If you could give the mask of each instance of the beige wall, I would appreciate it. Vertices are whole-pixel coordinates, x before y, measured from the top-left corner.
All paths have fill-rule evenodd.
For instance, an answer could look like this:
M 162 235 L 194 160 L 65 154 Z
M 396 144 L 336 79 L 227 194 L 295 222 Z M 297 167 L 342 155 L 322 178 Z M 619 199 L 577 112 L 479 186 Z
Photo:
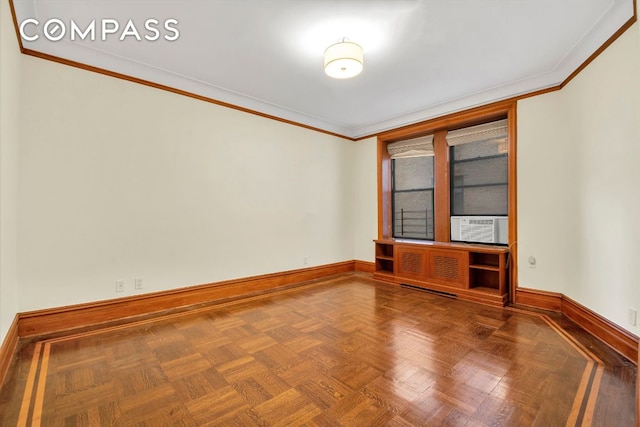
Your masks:
M 377 233 L 376 170 L 376 141 L 374 137 L 356 143 L 111 78 L 20 55 L 7 19 L 6 4 L 2 1 L 0 138 L 0 229 L 1 235 L 0 340 L 16 312 L 135 294 L 132 279 L 143 276 L 146 292 L 297 268 L 318 265 L 351 259 L 373 261 L 373 241 Z M 640 216 L 636 187 L 639 177 L 640 36 L 637 24 L 563 90 L 518 102 L 518 161 L 520 286 L 561 292 L 637 334 L 639 329 L 626 323 L 627 307 L 638 308 L 640 236 L 635 220 Z M 126 292 L 115 294 L 115 279 L 126 279 Z M 538 260 L 536 269 L 528 269 L 525 261 L 532 254 Z
M 19 121 L 18 114 L 20 103 L 20 55 L 11 17 L 8 1 L 0 1 L 0 8 L 0 344 L 3 339 L 18 310 L 18 291 L 16 267 L 16 221 L 17 173 L 17 157 L 19 134 Z
M 518 104 L 518 214 L 519 286 L 562 293 L 639 336 L 640 329 L 627 322 L 628 307 L 640 310 L 640 177 L 640 33 L 637 23 L 562 90 L 522 100 Z M 373 200 L 356 215 L 356 258 L 374 261 L 370 235 L 377 232 L 370 224 L 376 208 Z M 358 143 L 358 156 L 375 161 L 376 147 L 372 139 Z M 357 174 L 356 193 L 371 194 L 377 192 L 375 179 L 360 179 Z M 536 268 L 528 268 L 528 256 L 534 256 L 538 262 Z M 369 170 L 362 165 L 360 173 L 371 174 Z
M 355 143 L 355 157 L 353 170 L 354 174 L 354 186 L 355 190 L 353 216 L 352 220 L 354 233 L 354 259 L 370 261 L 374 261 L 374 249 L 373 240 L 377 238 L 377 137 L 372 137 Z
M 523 100 L 518 103 L 518 136 L 519 284 L 524 287 L 561 292 L 637 335 L 640 329 L 627 321 L 628 307 L 640 309 L 640 48 L 639 26 L 635 24 L 561 91 Z M 536 256 L 538 266 L 534 269 L 527 267 L 527 257 Z
M 144 277 L 144 293 L 354 259 L 352 226 L 353 196 L 352 171 L 354 144 L 349 141 L 155 89 L 25 56 L 22 65 L 21 149 L 19 163 L 19 224 L 18 263 L 21 311 L 99 300 L 134 294 L 134 277 Z M 115 294 L 115 280 L 126 279 L 126 292 Z

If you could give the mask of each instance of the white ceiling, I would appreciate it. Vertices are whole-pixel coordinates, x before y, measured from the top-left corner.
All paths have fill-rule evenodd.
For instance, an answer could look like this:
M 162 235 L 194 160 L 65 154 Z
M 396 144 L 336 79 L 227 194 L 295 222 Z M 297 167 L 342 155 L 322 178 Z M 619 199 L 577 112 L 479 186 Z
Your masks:
M 50 18 L 60 18 L 67 27 L 67 35 L 56 43 L 42 37 L 32 43 L 23 39 L 23 47 L 139 78 L 349 137 L 356 138 L 478 105 L 557 85 L 574 71 L 633 15 L 633 0 L 210 0 L 13 0 L 19 24 L 28 17 L 40 20 L 39 32 Z M 333 80 L 322 71 L 324 49 L 344 37 L 363 45 L 365 70 L 352 80 Z M 143 26 L 148 18 L 177 20 L 178 40 L 137 41 L 133 36 L 118 40 L 129 18 L 143 38 L 148 33 Z M 82 29 L 96 19 L 98 40 L 70 41 L 71 19 Z M 122 28 L 101 42 L 99 26 L 104 18 L 116 19 Z M 27 35 L 37 34 L 35 26 L 25 26 Z M 172 35 L 160 25 L 161 35 Z

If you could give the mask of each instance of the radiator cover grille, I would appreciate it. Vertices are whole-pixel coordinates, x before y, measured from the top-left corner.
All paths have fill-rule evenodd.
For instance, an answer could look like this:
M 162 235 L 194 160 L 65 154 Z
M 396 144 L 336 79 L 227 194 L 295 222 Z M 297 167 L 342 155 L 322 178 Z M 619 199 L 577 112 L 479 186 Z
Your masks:
M 434 277 L 443 279 L 448 280 L 459 280 L 459 260 L 456 258 L 438 255 L 433 257 L 433 261 L 434 265 L 433 272 Z
M 411 273 L 417 274 L 421 274 L 423 270 L 423 258 L 421 254 L 408 252 L 403 252 L 405 253 L 401 253 L 401 271 Z

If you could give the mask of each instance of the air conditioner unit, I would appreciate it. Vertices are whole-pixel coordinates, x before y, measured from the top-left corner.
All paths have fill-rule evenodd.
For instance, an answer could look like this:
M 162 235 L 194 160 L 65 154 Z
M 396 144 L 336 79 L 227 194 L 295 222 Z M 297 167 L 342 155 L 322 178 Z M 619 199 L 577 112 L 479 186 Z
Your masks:
M 475 243 L 508 244 L 508 217 L 503 216 L 499 217 L 491 216 L 451 216 L 451 240 L 455 241 Z

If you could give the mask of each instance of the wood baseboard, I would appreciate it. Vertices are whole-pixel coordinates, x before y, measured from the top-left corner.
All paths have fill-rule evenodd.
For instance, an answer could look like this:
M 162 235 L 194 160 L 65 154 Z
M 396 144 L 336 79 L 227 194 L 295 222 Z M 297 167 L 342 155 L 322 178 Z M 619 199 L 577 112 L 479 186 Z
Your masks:
M 0 385 L 2 383 L 16 350 L 19 338 L 59 333 L 71 330 L 119 322 L 121 323 L 160 312 L 239 297 L 245 297 L 295 285 L 306 282 L 355 271 L 373 274 L 375 265 L 365 261 L 353 260 L 320 266 L 231 280 L 154 293 L 84 304 L 20 313 L 16 317 L 10 328 L 0 349 Z M 635 364 L 639 362 L 639 341 L 637 337 L 601 316 L 562 294 L 518 287 L 516 291 L 516 304 L 562 313 Z
M 639 338 L 600 315 L 564 295 L 559 293 L 523 288 L 517 288 L 515 302 L 518 305 L 561 313 L 633 363 L 638 365 L 639 349 Z
M 4 340 L 0 349 L 0 388 L 4 383 L 5 378 L 14 356 L 16 353 L 19 337 L 18 332 L 18 316 L 16 315 L 8 330 Z
M 523 288 L 516 288 L 515 304 L 525 306 L 557 312 L 561 312 L 563 295 L 559 293 Z
M 562 314 L 572 320 L 584 329 L 607 344 L 613 349 L 628 359 L 635 364 L 638 362 L 638 337 L 568 297 L 563 295 L 562 302 Z
M 358 260 L 354 260 L 355 266 L 355 271 L 360 272 L 372 274 L 375 272 L 375 263 L 371 262 L 364 261 Z
M 164 311 L 231 298 L 254 295 L 268 291 L 335 275 L 355 271 L 355 262 L 353 260 L 320 266 L 225 281 L 148 294 L 134 296 L 103 301 L 35 311 L 18 314 L 18 323 L 17 332 L 19 337 L 25 337 L 52 334 L 87 327 L 116 322 Z

